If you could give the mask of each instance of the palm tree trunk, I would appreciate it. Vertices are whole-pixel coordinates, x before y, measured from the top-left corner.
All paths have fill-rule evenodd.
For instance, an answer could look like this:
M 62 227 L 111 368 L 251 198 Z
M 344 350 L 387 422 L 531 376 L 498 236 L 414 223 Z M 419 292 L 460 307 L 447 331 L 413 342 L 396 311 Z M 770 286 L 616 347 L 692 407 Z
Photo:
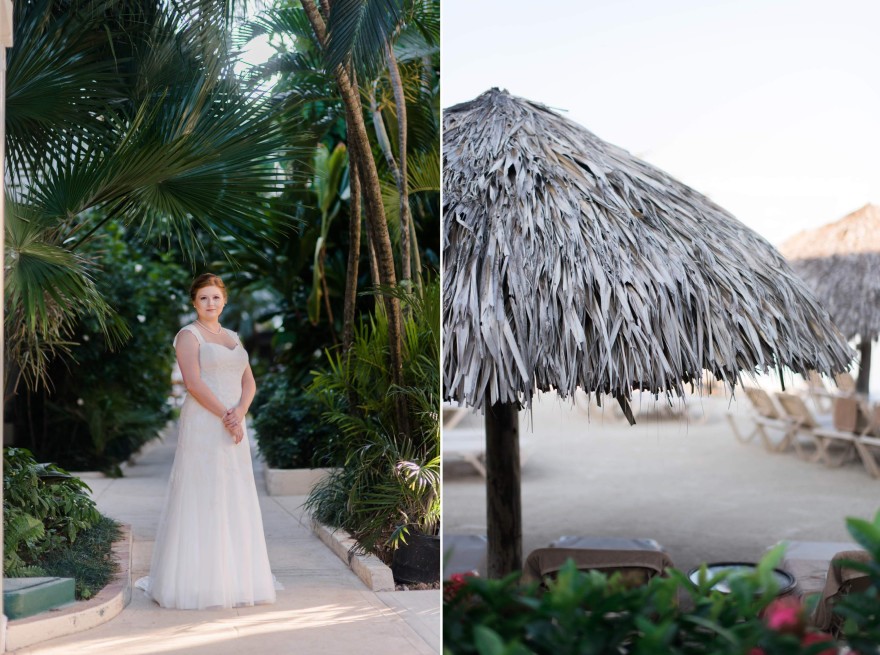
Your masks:
M 392 288 L 397 286 L 394 258 L 381 195 L 381 188 L 376 164 L 371 155 L 371 150 L 364 120 L 359 90 L 353 85 L 348 71 L 340 64 L 334 72 L 346 113 L 347 135 L 350 149 L 355 150 L 367 220 L 370 226 L 370 234 L 376 250 L 377 263 L 382 283 Z M 388 315 L 391 379 L 395 385 L 403 385 L 402 313 L 399 299 L 385 295 L 385 304 Z M 300 0 L 321 47 L 326 47 L 327 37 L 326 26 L 314 0 Z M 401 394 L 396 394 L 396 411 L 399 430 L 406 434 L 410 432 L 406 402 Z M 322 0 L 322 6 L 329 10 L 329 5 Z
M 415 281 L 416 285 L 420 290 L 422 287 L 421 271 L 422 270 L 417 238 L 414 224 L 411 219 L 411 213 L 410 216 L 409 226 L 410 230 L 410 238 L 413 266 L 413 271 L 415 271 Z
M 325 306 L 328 318 L 330 334 L 334 345 L 338 345 L 338 340 L 335 325 L 335 320 L 332 312 L 332 308 L 329 299 L 329 291 L 327 283 L 324 265 L 325 253 L 324 248 L 322 248 L 320 268 L 320 279 Z
M 371 115 L 377 142 L 394 177 L 400 200 L 399 215 L 401 234 L 401 247 L 402 279 L 410 279 L 412 269 L 420 272 L 420 261 L 417 250 L 417 246 L 413 247 L 416 242 L 414 229 L 409 208 L 407 178 L 395 159 L 382 114 L 377 102 L 375 93 L 376 83 L 371 86 L 369 97 Z M 408 252 L 412 252 L 413 257 L 407 256 Z M 401 164 L 405 166 L 405 157 Z
M 369 93 L 370 110 L 377 142 L 385 158 L 387 163 L 397 182 L 399 175 L 399 168 L 393 154 L 391 145 L 381 111 L 376 100 L 376 82 L 371 85 Z
M 360 253 L 360 224 L 361 220 L 360 201 L 360 189 L 356 159 L 350 159 L 349 166 L 350 193 L 349 244 L 344 302 L 343 329 L 343 353 L 350 349 L 353 339 L 358 273 L 358 268 Z
M 381 283 L 381 280 L 378 268 L 377 260 L 370 230 L 369 224 L 365 219 L 364 225 L 367 235 L 367 245 L 372 285 L 377 288 Z
M 406 104 L 402 81 L 397 63 L 391 44 L 386 42 L 386 59 L 397 111 L 398 133 L 398 156 L 399 164 L 396 176 L 399 196 L 400 210 L 401 254 L 401 276 L 403 280 L 412 280 L 410 231 L 409 226 L 411 222 L 408 194 L 407 149 L 407 117 Z

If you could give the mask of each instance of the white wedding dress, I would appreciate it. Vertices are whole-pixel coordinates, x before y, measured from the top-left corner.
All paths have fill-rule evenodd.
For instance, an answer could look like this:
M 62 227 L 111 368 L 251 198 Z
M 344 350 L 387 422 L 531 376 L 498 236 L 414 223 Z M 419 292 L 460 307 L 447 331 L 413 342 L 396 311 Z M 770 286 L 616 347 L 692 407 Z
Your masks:
M 149 576 L 135 583 L 162 607 L 184 609 L 228 608 L 275 602 L 276 585 L 270 569 L 253 471 L 246 425 L 244 438 L 237 446 L 219 418 L 209 411 L 188 395 L 181 409 L 178 441 L 165 504 L 158 527 Z M 221 344 L 207 342 L 193 325 L 182 328 L 195 334 L 199 342 L 199 359 L 201 378 L 224 405 L 231 407 L 239 402 L 242 390 L 241 382 L 249 357 L 236 334 L 227 330 L 237 344 L 231 349 Z

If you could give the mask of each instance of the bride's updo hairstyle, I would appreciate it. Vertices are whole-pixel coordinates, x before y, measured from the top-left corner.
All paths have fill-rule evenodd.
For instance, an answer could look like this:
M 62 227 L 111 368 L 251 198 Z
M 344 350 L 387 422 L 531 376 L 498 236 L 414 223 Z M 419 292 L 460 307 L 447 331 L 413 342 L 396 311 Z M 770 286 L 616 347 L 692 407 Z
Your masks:
M 193 280 L 190 290 L 190 296 L 193 303 L 197 294 L 200 289 L 210 286 L 215 286 L 221 289 L 225 300 L 228 300 L 226 288 L 222 280 L 219 276 L 209 273 L 204 273 Z

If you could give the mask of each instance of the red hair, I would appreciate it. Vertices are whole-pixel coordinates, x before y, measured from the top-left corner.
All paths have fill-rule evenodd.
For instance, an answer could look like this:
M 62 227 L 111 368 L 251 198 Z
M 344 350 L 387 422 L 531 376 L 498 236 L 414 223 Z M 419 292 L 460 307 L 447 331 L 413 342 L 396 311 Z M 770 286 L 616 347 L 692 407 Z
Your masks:
M 211 273 L 205 273 L 195 278 L 191 284 L 190 293 L 191 300 L 194 301 L 197 294 L 200 289 L 210 286 L 215 286 L 221 289 L 225 300 L 227 300 L 227 294 L 225 285 L 220 277 Z

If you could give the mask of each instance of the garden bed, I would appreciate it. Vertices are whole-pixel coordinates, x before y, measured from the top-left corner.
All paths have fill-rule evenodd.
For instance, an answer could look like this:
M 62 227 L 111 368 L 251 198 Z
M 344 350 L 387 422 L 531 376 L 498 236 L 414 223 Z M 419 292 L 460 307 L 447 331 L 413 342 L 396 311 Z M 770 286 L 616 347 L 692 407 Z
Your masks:
M 89 600 L 80 601 L 63 608 L 8 622 L 6 638 L 6 649 L 11 651 L 29 646 L 47 640 L 83 631 L 107 622 L 117 616 L 131 600 L 131 547 L 132 543 L 131 526 L 123 525 L 119 528 L 120 536 L 112 545 L 111 557 L 116 564 L 117 570 L 111 581 Z

